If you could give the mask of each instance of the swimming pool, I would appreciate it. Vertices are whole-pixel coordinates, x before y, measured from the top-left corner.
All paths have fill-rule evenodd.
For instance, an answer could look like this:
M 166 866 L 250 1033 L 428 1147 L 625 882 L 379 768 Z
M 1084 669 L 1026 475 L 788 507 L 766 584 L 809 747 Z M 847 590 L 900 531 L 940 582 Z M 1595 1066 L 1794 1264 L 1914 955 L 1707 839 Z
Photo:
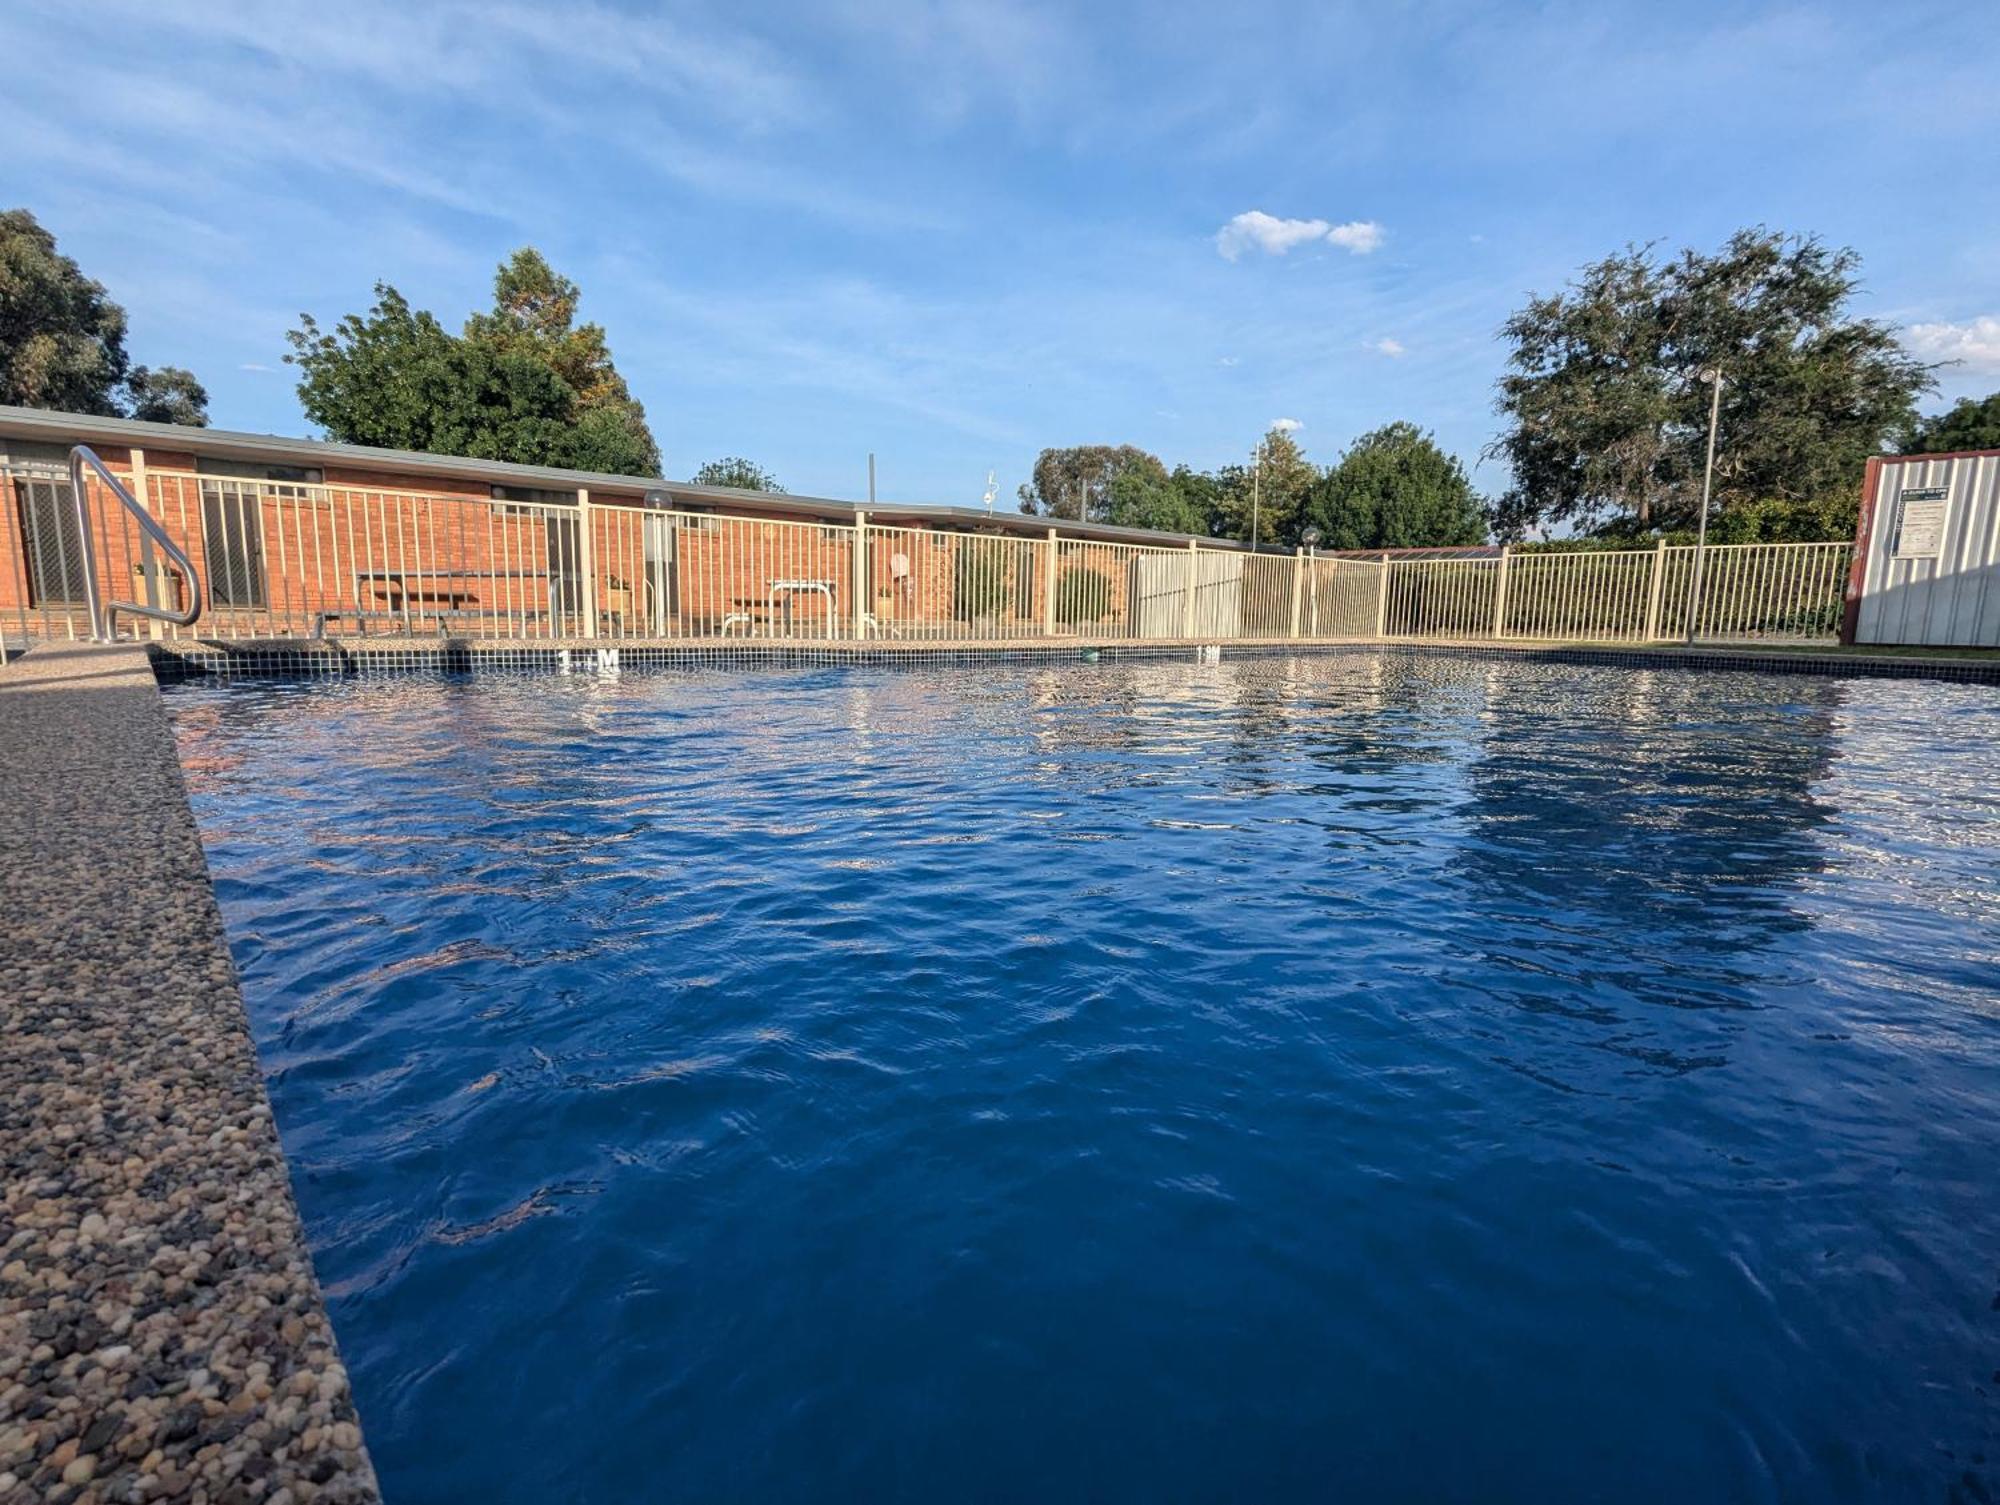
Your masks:
M 315 1254 L 388 1500 L 739 1499 L 1940 1499 L 1969 1478 L 1992 1490 L 2000 1375 L 2000 814 L 1993 691 L 1939 684 L 1598 669 L 1368 653 L 1234 662 L 329 682 L 172 689 L 168 699 Z

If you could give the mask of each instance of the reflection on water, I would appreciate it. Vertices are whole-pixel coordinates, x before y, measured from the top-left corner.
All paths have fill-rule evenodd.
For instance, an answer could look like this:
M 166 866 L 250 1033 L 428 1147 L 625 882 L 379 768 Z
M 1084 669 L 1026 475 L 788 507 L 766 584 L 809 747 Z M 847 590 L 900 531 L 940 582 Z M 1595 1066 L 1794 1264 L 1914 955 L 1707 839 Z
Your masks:
M 2000 826 L 1991 692 L 1951 686 L 1603 670 L 1367 654 L 1247 662 L 350 683 L 175 690 L 180 742 L 307 1220 L 391 1499 L 718 1498 L 1942 1499 L 1994 1490 L 2000 1260 Z

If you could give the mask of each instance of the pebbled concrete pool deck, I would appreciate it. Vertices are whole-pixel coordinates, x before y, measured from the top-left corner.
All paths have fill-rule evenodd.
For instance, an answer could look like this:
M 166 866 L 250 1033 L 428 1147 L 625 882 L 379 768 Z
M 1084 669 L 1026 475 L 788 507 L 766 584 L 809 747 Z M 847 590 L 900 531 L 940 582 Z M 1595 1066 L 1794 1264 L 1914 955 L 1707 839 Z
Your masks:
M 155 675 L 143 648 L 46 645 L 0 671 L 0 1128 L 0 1502 L 93 1505 L 132 1501 L 346 1505 L 380 1498 L 306 1245 Z

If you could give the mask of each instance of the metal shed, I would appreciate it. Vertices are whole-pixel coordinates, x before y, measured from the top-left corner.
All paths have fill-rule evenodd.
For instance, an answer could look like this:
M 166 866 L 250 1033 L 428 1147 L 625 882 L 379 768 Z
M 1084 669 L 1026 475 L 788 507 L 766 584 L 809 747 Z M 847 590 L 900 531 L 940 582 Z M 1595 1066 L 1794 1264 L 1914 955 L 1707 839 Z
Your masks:
M 1884 457 L 1869 461 L 1863 488 L 1855 555 L 1847 592 L 1843 642 L 1867 644 L 2000 647 L 2000 449 L 1944 454 Z

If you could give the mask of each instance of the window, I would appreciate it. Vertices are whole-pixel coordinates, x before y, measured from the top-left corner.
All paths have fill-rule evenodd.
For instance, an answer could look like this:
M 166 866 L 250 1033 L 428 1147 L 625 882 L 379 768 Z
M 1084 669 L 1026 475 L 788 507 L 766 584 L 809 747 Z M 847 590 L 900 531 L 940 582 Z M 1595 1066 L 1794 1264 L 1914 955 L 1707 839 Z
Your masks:
M 201 498 L 203 546 L 210 602 L 217 608 L 262 609 L 267 605 L 267 579 L 263 537 L 265 501 L 297 502 L 311 500 L 307 488 L 323 482 L 323 472 L 316 468 L 199 457 L 196 463 Z
M 199 475 L 246 480 L 255 480 L 301 484 L 321 484 L 324 472 L 316 468 L 199 458 L 195 467 Z
M 53 475 L 16 474 L 12 478 L 12 488 L 23 545 L 23 560 L 27 572 L 28 606 L 76 603 L 86 600 L 85 575 L 79 521 L 69 480 Z
M 493 485 L 489 487 L 492 500 L 530 504 L 535 507 L 558 506 L 577 506 L 578 496 L 575 491 L 554 489 Z
M 262 609 L 267 603 L 262 533 L 263 488 L 253 482 L 205 479 L 201 483 L 203 544 L 210 601 L 218 608 Z
M 0 439 L 0 463 L 15 468 L 47 469 L 67 475 L 71 446 L 59 443 L 11 439 Z
M 557 633 L 576 630 L 575 624 L 586 608 L 582 568 L 583 538 L 577 492 L 560 489 L 491 485 L 488 491 L 499 515 L 541 520 L 549 621 Z M 533 538 L 533 522 L 526 522 L 526 539 Z
M 577 514 L 546 513 L 546 538 L 551 617 L 558 632 L 576 630 L 570 625 L 584 610 L 581 552 L 582 538 Z

